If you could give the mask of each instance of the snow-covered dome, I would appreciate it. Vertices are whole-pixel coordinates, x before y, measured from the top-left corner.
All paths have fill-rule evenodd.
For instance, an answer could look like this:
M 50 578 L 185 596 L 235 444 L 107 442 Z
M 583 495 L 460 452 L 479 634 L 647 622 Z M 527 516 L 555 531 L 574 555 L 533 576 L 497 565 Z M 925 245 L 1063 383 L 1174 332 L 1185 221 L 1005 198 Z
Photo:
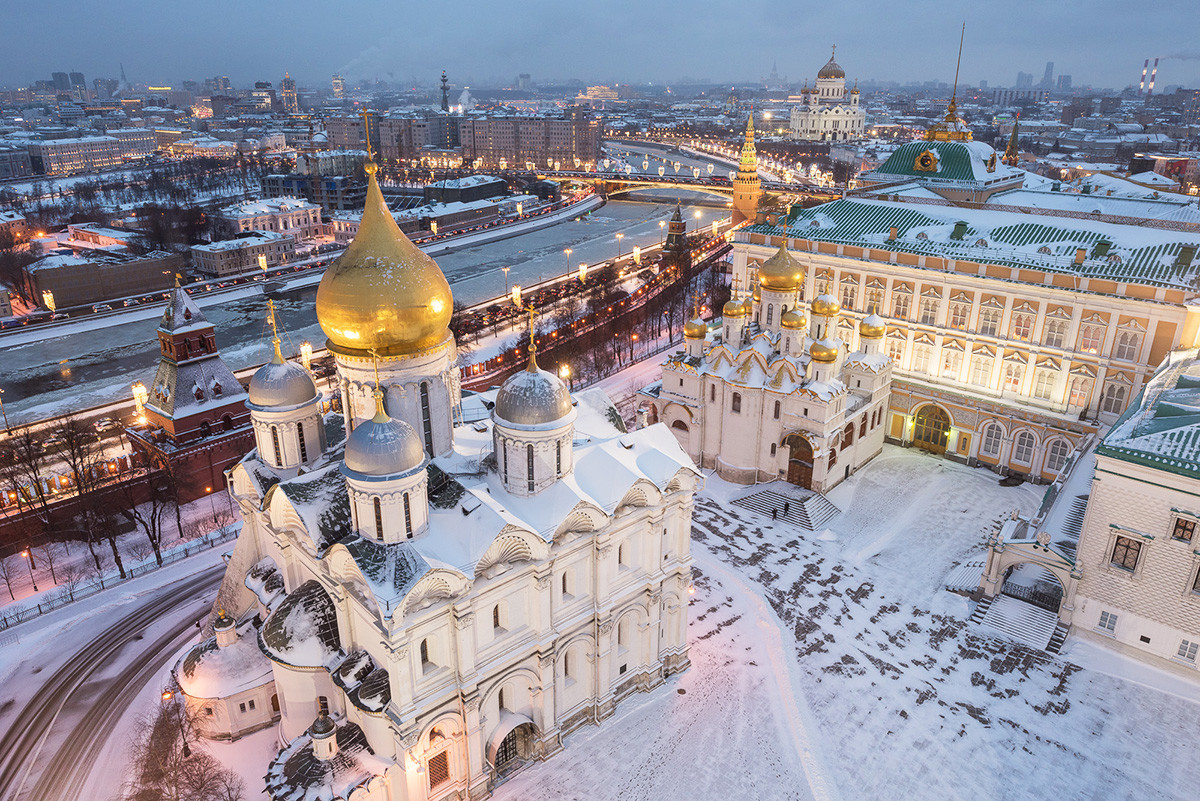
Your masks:
M 310 374 L 302 366 L 283 360 L 277 339 L 273 359 L 255 372 L 249 384 L 249 402 L 252 406 L 263 407 L 293 407 L 302 405 L 312 401 L 318 396 L 318 390 Z
M 817 316 L 831 317 L 836 316 L 840 313 L 840 305 L 835 297 L 826 291 L 817 296 L 812 302 L 811 307 L 812 313 Z
M 698 317 L 686 323 L 684 327 L 684 334 L 685 338 L 702 339 L 706 337 L 708 332 L 708 328 L 706 323 Z
M 808 319 L 804 314 L 796 309 L 790 309 L 781 318 L 781 324 L 782 328 L 790 330 L 802 330 L 808 327 Z
M 526 369 L 515 374 L 506 380 L 497 394 L 493 415 L 501 424 L 508 423 L 523 426 L 534 426 L 557 422 L 568 416 L 573 409 L 571 398 L 567 387 L 561 379 L 549 372 L 538 368 L 532 352 Z
M 736 300 L 731 300 L 724 303 L 723 312 L 724 317 L 737 317 L 746 316 L 748 312 L 743 304 Z
M 870 338 L 875 339 L 883 337 L 886 332 L 886 323 L 884 319 L 877 314 L 873 313 L 862 319 L 859 328 L 860 336 L 864 338 Z
M 787 250 L 786 245 L 781 245 L 776 253 L 766 260 L 758 269 L 758 282 L 764 289 L 779 291 L 795 291 L 803 279 L 803 267 Z
M 817 362 L 824 363 L 831 363 L 835 362 L 840 352 L 840 343 L 838 340 L 826 339 L 813 341 L 809 351 L 812 359 Z
M 425 452 L 419 436 L 412 426 L 402 420 L 389 418 L 383 409 L 382 392 L 376 390 L 377 411 L 373 418 L 357 426 L 347 439 L 344 457 L 344 467 L 349 473 L 372 477 L 382 477 L 408 473 L 422 467 L 425 461 Z

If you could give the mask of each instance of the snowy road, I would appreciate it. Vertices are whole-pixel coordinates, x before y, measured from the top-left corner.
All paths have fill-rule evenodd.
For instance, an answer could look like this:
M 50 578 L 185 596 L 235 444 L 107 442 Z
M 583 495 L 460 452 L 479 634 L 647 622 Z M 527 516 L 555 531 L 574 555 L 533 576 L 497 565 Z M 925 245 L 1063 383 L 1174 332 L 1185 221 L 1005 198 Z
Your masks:
M 219 563 L 130 598 L 126 603 L 98 610 L 88 625 L 73 627 L 100 632 L 90 637 L 51 636 L 42 648 L 21 649 L 25 658 L 13 669 L 0 702 L 0 721 L 5 721 L 0 740 L 0 798 L 4 801 L 65 801 L 87 797 L 84 790 L 100 754 L 136 695 L 194 633 L 194 622 L 207 612 L 225 567 Z M 48 660 L 60 665 L 40 683 L 33 675 L 49 672 Z M 42 618 L 43 625 L 54 626 L 53 620 Z M 21 628 L 38 625 L 37 620 Z

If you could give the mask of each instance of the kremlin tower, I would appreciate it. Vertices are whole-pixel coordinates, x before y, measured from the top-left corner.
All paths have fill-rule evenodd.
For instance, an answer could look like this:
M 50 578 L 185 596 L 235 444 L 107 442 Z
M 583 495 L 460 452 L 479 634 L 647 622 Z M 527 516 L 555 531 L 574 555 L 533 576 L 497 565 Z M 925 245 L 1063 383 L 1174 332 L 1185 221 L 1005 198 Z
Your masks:
M 737 173 L 734 179 L 733 212 L 733 221 L 735 225 L 747 221 L 752 222 L 756 219 L 758 203 L 762 194 L 761 183 L 757 170 L 757 160 L 754 142 L 754 129 L 753 112 L 748 120 Z

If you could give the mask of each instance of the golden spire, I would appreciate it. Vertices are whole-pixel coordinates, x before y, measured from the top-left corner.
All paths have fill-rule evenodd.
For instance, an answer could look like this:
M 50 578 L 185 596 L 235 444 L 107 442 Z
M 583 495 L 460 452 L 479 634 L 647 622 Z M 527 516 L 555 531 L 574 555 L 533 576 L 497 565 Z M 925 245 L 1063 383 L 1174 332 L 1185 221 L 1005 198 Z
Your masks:
M 947 111 L 943 121 L 934 124 L 927 130 L 925 139 L 929 141 L 968 141 L 972 139 L 972 133 L 966 126 L 965 122 L 958 117 L 956 97 L 963 45 L 965 34 L 965 21 L 962 27 L 954 82 L 952 92 Z
M 274 355 L 271 363 L 280 364 L 286 363 L 281 352 L 281 340 L 279 336 L 277 323 L 275 315 L 274 301 L 269 299 L 267 321 L 272 330 L 272 342 L 274 349 Z
M 529 372 L 538 372 L 539 368 L 536 362 L 535 318 L 535 308 L 531 302 L 526 308 L 529 314 L 530 321 L 529 324 L 529 357 L 526 370 Z
M 1013 126 L 1003 159 L 1003 163 L 1009 166 L 1016 167 L 1019 161 L 1018 133 L 1020 114 L 1019 111 L 1014 120 Z
M 369 176 L 373 176 L 377 170 L 377 166 L 374 162 L 375 155 L 372 149 L 371 145 L 369 125 L 369 113 L 368 109 L 364 107 L 361 111 L 361 116 L 363 120 L 364 130 L 364 139 L 368 156 L 367 162 L 364 166 L 364 170 Z
M 175 288 L 181 288 L 182 284 L 182 278 L 181 274 L 177 272 L 175 275 L 175 282 L 174 284 Z
M 956 65 L 956 71 L 952 91 L 952 95 L 948 107 L 946 121 L 951 122 L 955 120 L 956 104 L 956 95 L 957 85 L 961 63 L 961 57 L 963 45 L 963 41 L 965 37 L 965 22 L 964 20 L 960 34 L 960 43 Z

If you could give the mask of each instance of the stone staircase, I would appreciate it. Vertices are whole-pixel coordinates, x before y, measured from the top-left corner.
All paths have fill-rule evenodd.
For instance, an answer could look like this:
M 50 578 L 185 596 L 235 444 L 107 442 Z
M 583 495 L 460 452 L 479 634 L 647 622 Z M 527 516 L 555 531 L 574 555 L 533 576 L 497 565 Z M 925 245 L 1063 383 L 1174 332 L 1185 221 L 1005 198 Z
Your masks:
M 789 492 L 785 493 L 774 490 L 764 490 L 733 500 L 732 503 L 748 510 L 768 517 L 772 516 L 773 511 L 777 513 L 777 519 L 790 523 L 806 530 L 815 532 L 821 530 L 827 522 L 840 513 L 840 509 L 824 496 L 818 493 L 801 490 L 795 493 Z M 783 512 L 786 504 L 788 508 L 787 513 Z
M 1065 639 L 1067 627 L 1061 624 L 1056 614 L 1037 606 L 1007 595 L 999 595 L 994 598 L 982 600 L 969 621 L 990 634 L 1001 634 L 1035 649 L 1057 653 Z
M 945 580 L 945 588 L 951 592 L 972 593 L 979 587 L 986 560 L 982 558 L 969 560 L 959 565 L 952 570 Z

